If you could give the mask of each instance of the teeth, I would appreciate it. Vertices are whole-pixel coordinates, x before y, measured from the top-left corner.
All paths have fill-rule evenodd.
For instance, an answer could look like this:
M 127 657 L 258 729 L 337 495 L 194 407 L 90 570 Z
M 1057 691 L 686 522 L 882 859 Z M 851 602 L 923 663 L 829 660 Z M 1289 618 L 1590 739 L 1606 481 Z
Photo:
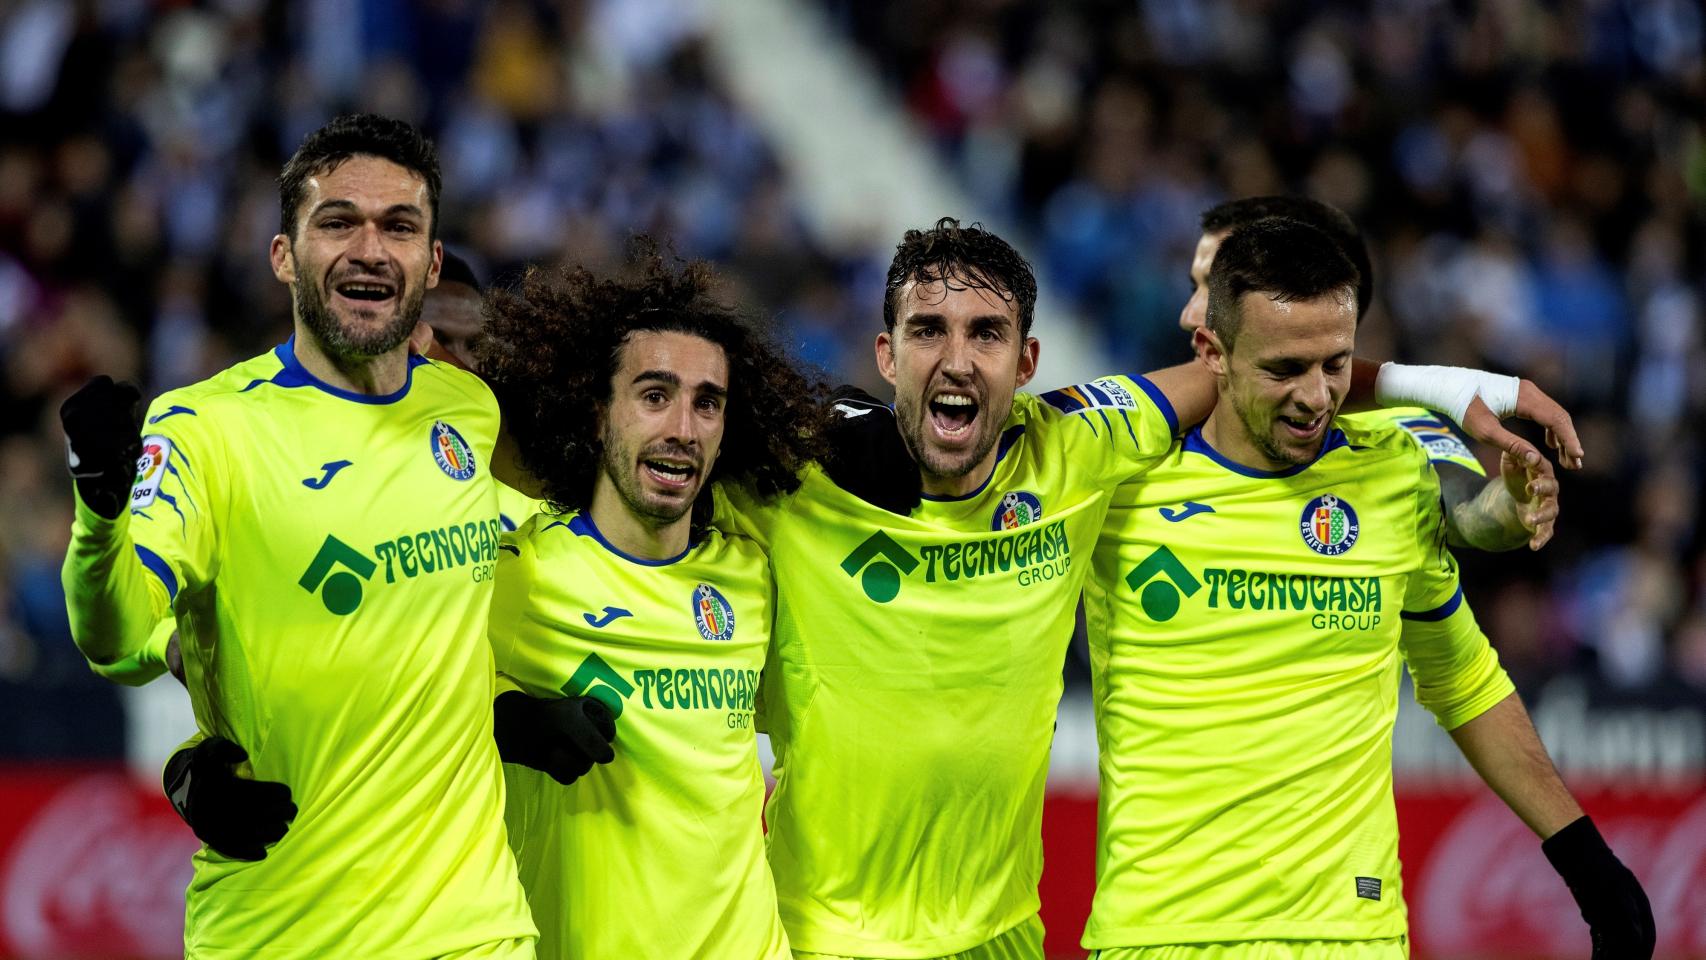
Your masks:
M 975 402 L 972 398 L 961 395 L 957 395 L 943 394 L 936 397 L 933 402 L 946 406 L 974 406 Z

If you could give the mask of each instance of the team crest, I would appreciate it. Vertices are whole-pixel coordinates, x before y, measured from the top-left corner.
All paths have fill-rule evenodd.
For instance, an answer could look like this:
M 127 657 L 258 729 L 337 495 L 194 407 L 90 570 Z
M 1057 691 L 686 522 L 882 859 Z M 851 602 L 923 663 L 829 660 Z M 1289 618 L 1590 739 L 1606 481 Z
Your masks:
M 993 517 L 992 530 L 998 531 L 1015 529 L 1041 520 L 1042 512 L 1041 503 L 1037 496 L 1027 491 L 1014 491 L 1006 494 L 1002 499 Z
M 472 450 L 459 433 L 445 421 L 439 420 L 434 423 L 430 433 L 430 441 L 433 455 L 438 466 L 445 474 L 458 481 L 467 481 L 475 475 L 476 465 Z
M 1326 494 L 1315 498 L 1307 504 L 1300 519 L 1300 530 L 1303 540 L 1313 551 L 1326 556 L 1338 556 L 1348 551 L 1357 541 L 1360 534 L 1356 512 L 1350 504 L 1331 494 Z
M 162 436 L 154 435 L 143 438 L 142 452 L 137 461 L 137 471 L 133 486 L 130 505 L 132 509 L 144 509 L 154 503 L 170 462 L 172 451 L 171 441 Z
M 693 601 L 693 610 L 696 626 L 703 637 L 710 641 L 726 641 L 732 638 L 735 627 L 734 613 L 728 602 L 714 586 L 701 582 L 694 590 Z

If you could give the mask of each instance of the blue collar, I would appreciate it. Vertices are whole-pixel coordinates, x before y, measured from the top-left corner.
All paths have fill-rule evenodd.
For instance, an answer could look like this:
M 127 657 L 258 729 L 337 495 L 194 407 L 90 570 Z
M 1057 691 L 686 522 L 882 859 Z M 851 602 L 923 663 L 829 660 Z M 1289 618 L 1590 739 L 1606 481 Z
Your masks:
M 1183 439 L 1183 450 L 1202 454 L 1228 470 L 1248 477 L 1265 479 L 1290 477 L 1302 473 L 1332 450 L 1350 445 L 1344 433 L 1336 427 L 1330 428 L 1319 452 L 1311 461 L 1275 471 L 1268 471 L 1243 465 L 1229 459 L 1211 446 L 1202 435 L 1202 428 L 1199 423 Z
M 591 538 L 609 552 L 627 561 L 643 566 L 656 567 L 671 565 L 685 558 L 697 545 L 690 542 L 687 548 L 674 557 L 663 559 L 651 559 L 635 556 L 620 549 L 608 541 L 587 513 L 580 512 L 571 517 L 566 524 L 562 521 L 556 521 L 544 527 L 565 526 L 574 534 Z
M 282 369 L 269 380 L 249 384 L 249 390 L 261 382 L 268 382 L 285 388 L 312 387 L 340 399 L 367 404 L 389 404 L 403 399 L 408 393 L 412 385 L 412 373 L 415 368 L 429 362 L 426 358 L 412 353 L 408 357 L 404 386 L 390 394 L 379 396 L 362 394 L 335 387 L 316 377 L 303 366 L 296 355 L 294 334 L 273 350 L 274 354 L 281 361 Z

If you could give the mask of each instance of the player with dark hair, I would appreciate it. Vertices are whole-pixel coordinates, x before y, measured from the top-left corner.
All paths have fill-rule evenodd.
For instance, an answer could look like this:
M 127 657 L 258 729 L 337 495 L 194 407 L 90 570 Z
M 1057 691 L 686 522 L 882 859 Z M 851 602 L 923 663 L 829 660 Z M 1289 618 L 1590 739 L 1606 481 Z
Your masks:
M 1221 244 L 1208 276 L 1206 322 L 1192 337 L 1199 356 L 1216 377 L 1219 400 L 1205 424 L 1185 435 L 1142 480 L 1119 489 L 1084 598 L 1094 673 L 1101 778 L 1097 892 L 1082 943 L 1103 960 L 1230 960 L 1242 957 L 1408 957 L 1391 781 L 1391 745 L 1401 660 L 1409 665 L 1419 701 L 1433 713 L 1485 781 L 1539 836 L 1592 926 L 1596 957 L 1650 957 L 1654 941 L 1652 916 L 1639 884 L 1605 844 L 1557 775 L 1512 685 L 1464 600 L 1428 453 L 1400 425 L 1335 418 L 1350 390 L 1360 274 L 1334 238 L 1296 219 L 1268 217 L 1232 230 Z
M 441 266 L 436 219 L 439 172 L 431 144 L 405 123 L 369 115 L 337 118 L 307 137 L 280 176 L 281 232 L 270 245 L 274 273 L 292 292 L 294 335 L 272 351 L 154 400 L 141 438 L 137 390 L 97 377 L 61 408 L 78 499 L 64 574 L 74 638 L 92 663 L 110 664 L 135 655 L 162 621 L 175 616 L 199 736 L 167 765 L 166 785 L 175 807 L 204 841 L 186 897 L 186 956 L 531 957 L 535 933 L 502 828 L 503 773 L 492 737 L 492 658 L 485 634 L 501 524 L 489 465 L 500 418 L 490 389 L 463 371 L 410 354 L 408 339 Z
M 1393 422 L 1409 430 L 1427 450 L 1440 481 L 1450 543 L 1490 552 L 1513 550 L 1525 544 L 1537 550 L 1549 540 L 1558 511 L 1558 481 L 1545 461 L 1525 464 L 1510 456 L 1501 456 L 1501 476 L 1489 482 L 1479 461 L 1454 431 L 1449 419 L 1420 407 L 1389 407 L 1350 415 L 1357 423 Z M 1206 211 L 1201 218 L 1202 230 L 1190 269 L 1192 294 L 1180 314 L 1180 327 L 1191 334 L 1205 322 L 1208 296 L 1207 277 L 1221 243 L 1232 230 L 1270 216 L 1288 217 L 1310 225 L 1328 235 L 1358 271 L 1356 298 L 1359 321 L 1366 316 L 1374 294 L 1373 269 L 1365 243 L 1351 219 L 1333 206 L 1312 199 L 1292 196 L 1259 196 L 1224 202 Z
M 496 733 L 509 782 L 508 825 L 540 934 L 539 956 L 555 958 L 700 957 L 789 958 L 761 828 L 764 785 L 752 723 L 759 678 L 771 637 L 773 583 L 767 558 L 753 541 L 706 527 L 715 488 L 727 482 L 770 493 L 793 490 L 822 437 L 823 393 L 749 324 L 713 297 L 714 275 L 700 262 L 676 268 L 644 246 L 626 274 L 533 270 L 515 290 L 492 291 L 478 366 L 503 397 L 520 460 L 540 482 L 554 513 L 540 513 L 504 542 L 490 629 L 499 672 L 519 688 L 498 696 Z M 593 718 L 604 740 L 576 743 L 550 733 L 559 714 Z
M 781 912 L 798 958 L 1040 958 L 1043 929 L 1037 917 L 1041 805 L 1064 656 L 1089 559 L 1114 486 L 1145 474 L 1172 446 L 1179 429 L 1206 416 L 1213 405 L 1213 378 L 1197 362 L 1142 377 L 1107 377 L 1037 396 L 1015 394 L 1034 375 L 1039 345 L 1028 333 L 1036 288 L 1030 268 L 1013 248 L 987 231 L 948 219 L 902 237 L 889 274 L 884 326 L 875 343 L 878 370 L 895 386 L 894 410 L 872 399 L 843 397 L 825 475 L 808 470 L 800 489 L 771 509 L 737 504 L 736 517 L 770 552 L 779 596 L 774 659 L 765 674 L 766 714 L 777 759 L 777 785 L 766 811 Z M 1574 450 L 1567 417 L 1556 422 Z
M 465 260 L 446 250 L 437 286 L 425 301 L 422 320 L 430 329 L 439 353 L 425 348 L 417 351 L 469 369 L 475 369 L 474 344 L 482 328 L 481 301 L 483 287 L 473 269 Z

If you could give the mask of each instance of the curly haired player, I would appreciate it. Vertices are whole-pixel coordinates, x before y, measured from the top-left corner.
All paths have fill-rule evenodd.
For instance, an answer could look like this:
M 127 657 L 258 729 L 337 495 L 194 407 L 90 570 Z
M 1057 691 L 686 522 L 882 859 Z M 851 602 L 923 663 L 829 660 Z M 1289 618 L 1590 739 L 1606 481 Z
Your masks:
M 504 691 L 496 701 L 497 735 L 510 788 L 506 822 L 541 935 L 540 957 L 789 957 L 760 824 L 764 790 L 752 720 L 775 607 L 769 561 L 754 542 L 708 528 L 715 485 L 736 482 L 760 497 L 794 489 L 822 434 L 823 392 L 712 292 L 715 278 L 702 263 L 673 266 L 644 244 L 624 275 L 534 270 L 513 290 L 488 294 L 486 337 L 477 347 L 477 363 L 501 396 L 522 465 L 538 480 L 553 512 L 536 515 L 503 543 L 490 630 Z

